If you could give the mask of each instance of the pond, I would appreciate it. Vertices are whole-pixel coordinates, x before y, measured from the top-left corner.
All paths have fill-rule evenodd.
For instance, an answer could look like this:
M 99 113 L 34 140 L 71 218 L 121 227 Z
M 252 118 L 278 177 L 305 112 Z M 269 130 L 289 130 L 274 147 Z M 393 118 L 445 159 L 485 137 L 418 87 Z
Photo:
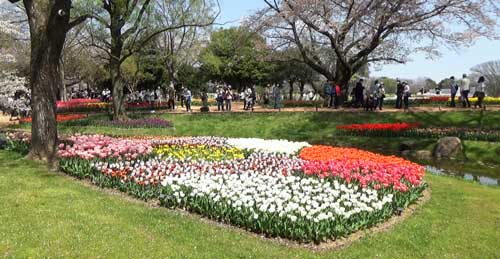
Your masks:
M 444 162 L 436 161 L 427 162 L 425 163 L 421 163 L 426 165 L 427 172 L 437 175 L 444 175 L 462 178 L 466 180 L 477 182 L 484 185 L 496 186 L 500 186 L 500 166 L 498 165 L 494 166 L 490 165 L 480 165 L 472 163 L 468 164 L 461 163 L 457 162 L 443 161 Z

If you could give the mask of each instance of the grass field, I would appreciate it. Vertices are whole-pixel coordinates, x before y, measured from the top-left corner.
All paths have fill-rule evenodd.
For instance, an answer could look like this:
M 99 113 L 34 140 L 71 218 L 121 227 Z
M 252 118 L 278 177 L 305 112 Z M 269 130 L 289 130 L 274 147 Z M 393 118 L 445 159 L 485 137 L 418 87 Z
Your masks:
M 63 133 L 95 133 L 115 135 L 166 135 L 189 136 L 257 137 L 270 139 L 279 138 L 297 141 L 307 141 L 314 144 L 328 144 L 340 146 L 352 146 L 387 154 L 397 154 L 400 143 L 412 139 L 406 138 L 340 137 L 335 135 L 337 125 L 357 123 L 390 123 L 399 121 L 420 122 L 426 127 L 460 127 L 500 129 L 500 112 L 463 111 L 465 112 L 430 112 L 408 113 L 354 113 L 350 112 L 336 113 L 259 113 L 251 114 L 247 113 L 219 114 L 164 114 L 159 116 L 174 122 L 174 129 L 124 129 L 105 127 L 95 127 L 95 121 L 107 119 L 103 116 L 94 116 L 82 121 L 77 121 L 60 124 L 60 128 Z M 469 164 L 478 162 L 492 164 L 500 164 L 500 142 L 492 143 L 477 141 L 465 141 L 465 154 L 469 161 L 464 161 Z M 419 139 L 414 139 L 417 144 L 415 148 L 432 150 L 436 141 L 435 139 Z M 490 173 L 489 175 L 500 175 L 500 171 L 498 174 Z
M 500 228 L 500 189 L 483 186 L 451 178 L 427 175 L 426 179 L 430 184 L 433 192 L 431 201 L 423 205 L 412 218 L 396 226 L 393 230 L 366 238 L 341 251 L 313 252 L 304 249 L 292 248 L 266 240 L 244 232 L 204 222 L 197 217 L 170 210 L 153 208 L 141 203 L 127 200 L 84 185 L 77 181 L 46 170 L 45 166 L 24 160 L 17 155 L 1 151 L 0 156 L 0 236 L 0 256 L 19 258 L 77 257 L 82 258 L 163 258 L 167 257 L 208 258 L 313 258 L 321 257 L 334 258 L 438 258 L 499 258 Z
M 447 177 L 427 175 L 426 179 L 432 190 L 432 199 L 416 211 L 412 217 L 388 232 L 376 234 L 360 241 L 345 249 L 338 251 L 313 252 L 302 248 L 291 248 L 256 236 L 243 231 L 209 223 L 195 216 L 180 212 L 156 208 L 93 188 L 57 173 L 47 171 L 44 165 L 24 160 L 17 154 L 0 151 L 0 256 L 19 258 L 73 257 L 88 258 L 163 258 L 167 257 L 206 258 L 441 258 L 500 258 L 500 188 L 481 186 L 477 184 Z M 103 118 L 93 118 L 80 125 L 63 124 L 60 128 L 64 133 L 80 132 L 125 135 L 207 135 L 241 137 L 282 138 L 293 140 L 306 140 L 313 143 L 327 143 L 386 149 L 390 153 L 399 139 L 383 138 L 356 138 L 334 139 L 335 125 L 363 122 L 419 121 L 428 126 L 448 126 L 500 128 L 500 112 L 454 112 L 411 114 L 395 113 L 373 114 L 339 113 L 224 114 L 197 115 L 161 115 L 174 122 L 175 129 L 117 129 L 91 126 L 93 120 Z M 467 143 L 472 160 L 489 158 L 496 161 L 497 143 L 474 142 Z M 430 145 L 431 140 L 421 140 L 423 146 Z

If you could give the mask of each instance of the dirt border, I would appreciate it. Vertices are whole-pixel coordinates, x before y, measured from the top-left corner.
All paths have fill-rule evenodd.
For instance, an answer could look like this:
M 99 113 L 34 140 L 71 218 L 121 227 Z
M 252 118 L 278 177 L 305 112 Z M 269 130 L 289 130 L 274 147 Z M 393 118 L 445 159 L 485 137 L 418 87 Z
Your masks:
M 197 219 L 204 223 L 223 228 L 230 229 L 237 232 L 255 237 L 265 241 L 271 242 L 280 245 L 291 248 L 306 249 L 314 252 L 337 251 L 349 247 L 365 237 L 369 237 L 379 233 L 387 232 L 397 225 L 409 218 L 426 203 L 431 199 L 432 192 L 430 185 L 426 188 L 417 202 L 411 205 L 404 210 L 400 216 L 394 216 L 385 221 L 370 228 L 358 231 L 351 234 L 347 237 L 336 240 L 329 241 L 318 244 L 308 243 L 302 243 L 288 239 L 267 237 L 264 235 L 253 232 L 240 227 L 210 219 L 202 215 L 190 212 L 186 210 L 178 209 L 171 209 L 161 206 L 158 199 L 147 201 L 141 200 L 115 189 L 109 188 L 102 188 L 94 184 L 88 179 L 79 179 L 60 171 L 53 172 L 69 180 L 75 181 L 86 187 L 90 188 L 99 192 L 114 196 L 135 204 L 141 204 L 151 208 L 159 209 L 164 212 L 175 213 L 179 215 L 186 216 L 192 219 Z

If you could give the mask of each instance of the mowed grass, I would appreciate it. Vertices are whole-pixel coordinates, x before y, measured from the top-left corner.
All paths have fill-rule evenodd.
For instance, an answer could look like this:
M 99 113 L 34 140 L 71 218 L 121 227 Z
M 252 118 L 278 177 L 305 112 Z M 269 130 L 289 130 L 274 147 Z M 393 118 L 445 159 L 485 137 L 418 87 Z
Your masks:
M 425 127 L 454 127 L 500 129 L 500 111 L 459 111 L 454 112 L 384 113 L 326 112 L 318 113 L 314 112 L 253 113 L 230 113 L 190 114 L 134 115 L 135 116 L 158 116 L 173 122 L 175 128 L 159 129 L 125 129 L 106 127 L 96 127 L 96 121 L 108 119 L 104 116 L 93 116 L 86 120 L 61 123 L 59 127 L 62 132 L 67 134 L 80 133 L 95 133 L 111 135 L 141 136 L 150 135 L 200 136 L 251 137 L 270 139 L 284 139 L 296 141 L 306 141 L 313 144 L 326 144 L 340 146 L 356 147 L 386 154 L 397 154 L 401 143 L 409 140 L 416 143 L 416 150 L 432 150 L 437 139 L 408 138 L 400 137 L 389 138 L 375 137 L 348 137 L 335 135 L 337 125 L 357 123 L 383 123 L 406 122 L 420 122 Z M 477 141 L 464 141 L 467 164 L 479 162 L 500 165 L 500 142 L 492 143 Z M 500 176 L 500 172 L 492 172 L 487 175 L 496 175 Z M 28 124 L 21 127 L 29 127 Z
M 16 154 L 0 151 L 0 257 L 33 258 L 65 257 L 72 258 L 289 258 L 500 258 L 500 189 L 480 185 L 451 178 L 428 175 L 426 179 L 432 188 L 432 199 L 417 210 L 413 216 L 389 231 L 372 235 L 342 250 L 315 252 L 301 248 L 291 248 L 256 236 L 243 231 L 208 223 L 196 216 L 160 208 L 152 208 L 141 202 L 136 202 L 89 187 L 80 182 L 47 170 L 44 165 L 25 160 Z
M 108 118 L 104 116 L 94 116 L 80 124 L 77 122 L 61 123 L 60 128 L 63 132 L 70 133 L 76 132 L 91 133 L 102 133 L 120 135 L 166 135 L 189 136 L 217 136 L 240 137 L 280 138 L 292 140 L 316 142 L 332 138 L 337 125 L 357 123 L 391 123 L 400 121 L 407 122 L 420 122 L 426 127 L 430 126 L 439 127 L 456 127 L 489 128 L 500 129 L 500 111 L 488 111 L 484 112 L 474 111 L 456 112 L 380 113 L 334 112 L 312 112 L 252 113 L 167 114 L 157 115 L 132 115 L 137 117 L 153 116 L 171 120 L 174 124 L 174 129 L 121 129 L 105 127 L 95 127 L 93 121 Z

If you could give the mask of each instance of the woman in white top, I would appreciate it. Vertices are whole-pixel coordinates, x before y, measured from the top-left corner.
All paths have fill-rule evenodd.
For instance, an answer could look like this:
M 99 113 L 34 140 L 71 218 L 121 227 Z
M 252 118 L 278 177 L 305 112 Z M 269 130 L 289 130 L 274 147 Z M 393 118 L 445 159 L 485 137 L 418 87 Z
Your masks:
M 233 94 L 231 88 L 231 86 L 228 86 L 224 94 L 224 98 L 226 102 L 226 111 L 231 111 L 231 105 L 233 98 Z
M 475 107 L 476 109 L 478 105 L 481 109 L 482 108 L 482 104 L 485 97 L 485 78 L 484 76 L 480 76 L 478 82 L 478 86 L 475 93 L 478 99 L 476 103 L 475 102 Z
M 461 92 L 463 108 L 469 107 L 470 109 L 471 105 L 468 96 L 470 92 L 470 80 L 468 79 L 466 74 L 463 75 L 463 76 L 461 88 Z
M 383 104 L 385 96 L 385 87 L 383 82 L 381 82 L 378 87 L 376 97 L 377 95 L 378 101 L 379 110 L 382 110 L 383 106 Z
M 409 97 L 411 96 L 410 87 L 408 83 L 407 82 L 403 82 L 404 88 L 403 94 L 404 98 L 404 109 L 405 111 L 409 110 Z

